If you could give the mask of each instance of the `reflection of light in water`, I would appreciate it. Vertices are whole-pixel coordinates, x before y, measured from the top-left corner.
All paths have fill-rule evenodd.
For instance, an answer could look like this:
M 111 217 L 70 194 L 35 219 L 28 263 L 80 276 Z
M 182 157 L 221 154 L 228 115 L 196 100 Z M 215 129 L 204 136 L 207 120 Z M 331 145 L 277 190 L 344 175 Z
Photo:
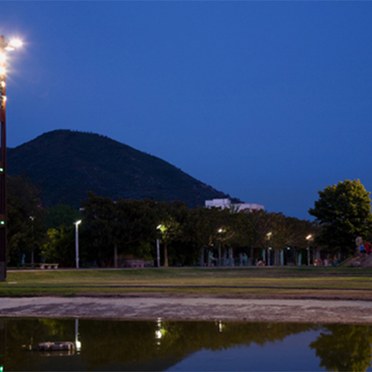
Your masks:
M 82 345 L 80 341 L 79 340 L 79 319 L 75 319 L 75 342 L 76 352 L 79 353 L 81 349 Z
M 81 348 L 81 342 L 78 340 L 75 341 L 76 351 L 79 352 L 80 352 Z
M 156 325 L 157 329 L 155 331 L 155 335 L 156 343 L 159 347 L 161 343 L 161 339 L 165 336 L 166 332 L 166 329 L 162 326 L 162 322 L 161 318 L 158 318 L 157 321 Z
M 218 322 L 218 330 L 221 334 L 222 333 L 224 326 L 224 325 L 220 319 Z

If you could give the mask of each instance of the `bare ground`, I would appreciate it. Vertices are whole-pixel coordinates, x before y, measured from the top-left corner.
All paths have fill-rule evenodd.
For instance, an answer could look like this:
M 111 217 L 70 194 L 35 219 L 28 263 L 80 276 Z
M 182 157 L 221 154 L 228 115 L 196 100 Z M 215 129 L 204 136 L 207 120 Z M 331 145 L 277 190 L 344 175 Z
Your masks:
M 349 323 L 372 324 L 372 301 L 348 300 L 292 299 L 265 299 L 198 297 L 158 297 L 143 296 L 139 297 L 52 297 L 0 298 L 0 317 L 59 317 L 68 318 L 72 317 L 98 319 L 149 320 L 160 318 L 167 320 L 212 320 L 279 322 L 330 323 Z

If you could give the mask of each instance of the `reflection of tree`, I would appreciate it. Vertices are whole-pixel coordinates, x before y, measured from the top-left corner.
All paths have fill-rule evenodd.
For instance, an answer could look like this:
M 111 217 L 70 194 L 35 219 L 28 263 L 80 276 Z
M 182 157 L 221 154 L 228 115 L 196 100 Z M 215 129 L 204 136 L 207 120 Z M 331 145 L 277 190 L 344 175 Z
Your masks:
M 332 333 L 321 333 L 317 340 L 309 346 L 315 350 L 317 355 L 321 360 L 320 365 L 328 370 L 339 371 L 364 371 L 369 367 L 371 360 L 370 342 L 372 341 L 372 328 L 364 326 L 350 326 L 335 325 L 325 327 Z
M 89 370 L 105 370 L 114 368 L 124 370 L 163 370 L 171 367 L 189 355 L 202 349 L 221 350 L 240 345 L 248 346 L 254 343 L 261 345 L 271 342 L 281 340 L 291 335 L 317 328 L 311 325 L 301 324 L 270 323 L 172 322 L 161 321 L 155 322 L 103 321 L 81 320 L 79 329 L 82 351 L 77 359 L 72 358 L 67 361 L 70 369 Z M 5 355 L 6 370 L 40 370 L 41 363 L 48 370 L 62 369 L 59 358 L 43 358 L 40 353 L 21 350 L 21 346 L 46 341 L 74 341 L 74 321 L 49 319 L 31 320 L 7 319 L 0 322 L 0 340 L 6 342 L 1 350 Z M 370 363 L 370 344 L 372 340 L 372 327 L 341 325 L 332 325 L 325 328 L 328 332 L 324 332 L 310 345 L 320 359 L 320 365 L 328 370 L 341 371 L 365 371 Z
M 79 369 L 92 370 L 96 369 L 106 370 L 114 366 L 122 370 L 164 370 L 177 363 L 189 355 L 202 349 L 219 350 L 239 345 L 249 345 L 253 343 L 262 345 L 277 340 L 281 340 L 290 335 L 309 330 L 312 326 L 299 324 L 241 323 L 223 323 L 223 327 L 217 322 L 160 322 L 102 321 L 81 320 L 79 330 L 82 347 L 79 357 Z M 43 341 L 74 341 L 74 320 L 47 320 L 7 320 L 6 336 L 7 344 L 7 369 L 18 370 L 38 370 L 40 354 L 23 351 L 21 358 L 19 354 L 21 345 L 36 344 Z M 59 369 L 58 358 L 44 358 L 43 362 L 48 370 Z M 68 363 L 76 363 L 71 358 Z M 161 329 L 161 338 L 158 334 Z

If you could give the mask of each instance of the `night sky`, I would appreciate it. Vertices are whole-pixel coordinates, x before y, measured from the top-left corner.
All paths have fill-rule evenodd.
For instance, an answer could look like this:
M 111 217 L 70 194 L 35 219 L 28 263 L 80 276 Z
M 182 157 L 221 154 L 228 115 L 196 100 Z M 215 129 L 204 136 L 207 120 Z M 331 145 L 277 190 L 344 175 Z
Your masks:
M 267 210 L 301 218 L 310 218 L 307 212 L 317 198 L 319 190 L 343 180 L 359 178 L 368 190 L 372 192 L 372 2 L 354 1 L 99 1 L 64 2 L 1 1 L 0 6 L 0 35 L 23 37 L 25 44 L 23 50 L 12 54 L 11 68 L 8 79 L 8 146 L 14 147 L 53 129 L 70 129 L 99 133 L 166 160 L 196 178 L 244 201 L 264 204 Z

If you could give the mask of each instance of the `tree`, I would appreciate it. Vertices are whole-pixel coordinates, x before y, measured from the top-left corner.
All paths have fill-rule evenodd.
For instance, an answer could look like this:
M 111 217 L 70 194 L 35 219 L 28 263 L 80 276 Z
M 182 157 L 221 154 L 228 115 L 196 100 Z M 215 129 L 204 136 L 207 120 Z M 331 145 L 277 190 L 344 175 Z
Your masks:
M 72 226 L 74 222 L 80 219 L 81 217 L 79 210 L 68 205 L 61 204 L 59 205 L 53 206 L 49 208 L 46 213 L 45 220 L 45 224 L 47 228 L 58 228 L 63 226 L 68 227 Z
M 73 225 L 66 226 L 62 225 L 57 228 L 49 228 L 47 231 L 47 238 L 42 246 L 41 251 L 41 255 L 43 259 L 47 262 L 55 262 L 59 263 L 62 267 L 72 267 L 75 263 L 75 259 L 74 242 Z
M 371 335 L 371 328 L 358 325 L 349 325 L 348 327 L 337 325 L 330 325 L 325 328 L 330 332 L 324 333 L 322 332 L 316 340 L 310 344 L 310 347 L 315 350 L 316 354 L 320 359 L 320 366 L 330 371 L 366 371 L 370 365 L 371 361 L 371 353 L 370 346 L 372 338 Z
M 116 227 L 114 233 L 117 238 L 117 243 L 119 247 L 119 253 L 137 258 L 142 258 L 150 261 L 153 257 L 154 243 L 156 239 L 156 228 L 158 221 L 158 217 L 156 211 L 157 203 L 153 201 L 123 200 L 116 201 L 115 208 Z
M 24 264 L 27 260 L 33 265 L 38 255 L 40 246 L 44 237 L 43 217 L 44 213 L 41 203 L 38 189 L 31 183 L 22 177 L 17 176 L 7 177 L 7 183 L 8 193 L 7 197 L 8 215 L 8 235 L 9 249 L 8 256 L 10 265 L 15 265 Z
M 365 237 L 372 225 L 371 204 L 370 194 L 364 187 L 359 180 L 346 180 L 334 185 L 326 187 L 324 190 L 319 192 L 319 198 L 315 203 L 314 208 L 310 209 L 309 213 L 314 216 L 321 227 L 318 243 L 325 246 L 331 251 L 339 251 L 343 254 L 348 254 L 354 251 L 354 241 L 357 236 L 361 236 Z
M 46 262 L 56 262 L 63 266 L 72 266 L 75 264 L 74 235 L 74 229 L 73 225 L 75 221 L 81 218 L 79 211 L 77 209 L 67 205 L 58 205 L 50 208 L 46 211 L 45 220 L 45 224 L 47 229 L 45 241 L 42 246 L 41 251 L 41 259 Z
M 156 236 L 156 227 L 162 217 L 158 215 L 157 209 L 159 208 L 157 203 L 152 201 L 141 201 L 120 199 L 116 201 L 112 201 L 111 199 L 90 194 L 88 198 L 83 205 L 84 207 L 81 241 L 83 246 L 90 246 L 89 251 L 82 249 L 82 256 L 86 261 L 94 262 L 101 266 L 107 266 L 113 263 L 114 267 L 118 267 L 120 263 L 119 259 L 131 257 L 142 258 L 148 260 L 152 260 L 152 252 Z
M 84 209 L 83 214 L 83 219 L 81 239 L 82 242 L 89 242 L 89 250 L 81 249 L 81 256 L 83 260 L 102 266 L 108 266 L 112 260 L 114 251 L 117 241 L 116 229 L 117 221 L 115 214 L 115 204 L 111 199 L 90 194 L 88 198 L 83 204 Z M 87 244 L 82 244 L 82 247 L 87 246 Z

